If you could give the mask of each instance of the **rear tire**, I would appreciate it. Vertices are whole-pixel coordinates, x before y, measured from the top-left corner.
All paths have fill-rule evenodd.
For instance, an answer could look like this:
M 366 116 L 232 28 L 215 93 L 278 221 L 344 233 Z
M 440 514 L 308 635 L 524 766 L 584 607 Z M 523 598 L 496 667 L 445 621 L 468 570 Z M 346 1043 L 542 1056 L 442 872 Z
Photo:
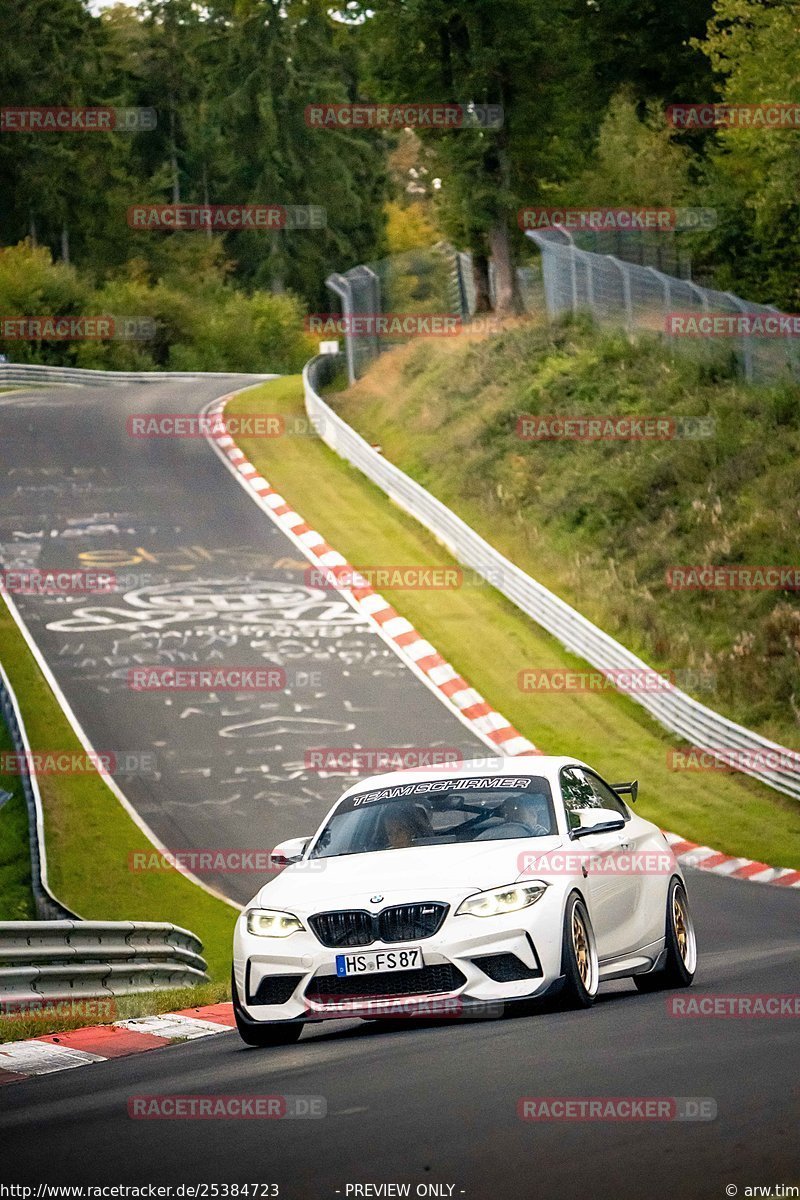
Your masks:
M 673 877 L 668 890 L 665 929 L 665 939 L 666 959 L 664 965 L 656 971 L 634 977 L 635 986 L 642 993 L 687 987 L 692 984 L 696 970 L 697 954 L 695 933 L 685 888 L 679 879 Z
M 599 968 L 595 937 L 585 902 L 577 892 L 572 892 L 568 898 L 565 913 L 562 940 L 562 972 L 565 982 L 559 997 L 560 1006 L 568 1008 L 588 1008 L 593 1004 L 599 985 Z
M 234 973 L 232 967 L 231 978 L 231 989 L 233 1009 L 237 1030 L 241 1038 L 247 1045 L 262 1048 L 295 1044 L 299 1038 L 304 1026 L 304 1022 L 268 1023 L 255 1023 L 245 1016 L 241 1009 Z

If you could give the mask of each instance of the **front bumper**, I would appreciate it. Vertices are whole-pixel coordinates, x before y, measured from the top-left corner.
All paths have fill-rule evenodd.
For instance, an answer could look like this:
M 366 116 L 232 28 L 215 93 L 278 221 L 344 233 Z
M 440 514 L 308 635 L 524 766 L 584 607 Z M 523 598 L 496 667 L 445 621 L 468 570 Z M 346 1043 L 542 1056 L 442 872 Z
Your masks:
M 323 946 L 307 928 L 284 938 L 265 938 L 248 933 L 242 916 L 237 923 L 234 938 L 234 973 L 242 1015 L 254 1022 L 316 1021 L 346 1017 L 414 1016 L 418 1017 L 500 1015 L 503 1003 L 543 996 L 560 984 L 562 914 L 556 888 L 550 890 L 529 909 L 496 917 L 456 916 L 451 910 L 436 935 L 401 943 L 373 942 L 371 946 L 333 949 Z M 336 954 L 378 950 L 396 951 L 414 946 L 421 948 L 427 977 L 437 984 L 433 990 L 408 992 L 418 981 L 401 980 L 393 974 L 355 976 L 347 987 L 358 987 L 358 994 L 343 995 L 336 971 Z M 474 960 L 510 954 L 525 967 L 527 978 L 495 980 Z M 258 992 L 280 996 L 280 1003 L 257 1003 Z M 386 994 L 396 980 L 398 994 Z M 505 974 L 494 966 L 489 966 L 494 974 Z

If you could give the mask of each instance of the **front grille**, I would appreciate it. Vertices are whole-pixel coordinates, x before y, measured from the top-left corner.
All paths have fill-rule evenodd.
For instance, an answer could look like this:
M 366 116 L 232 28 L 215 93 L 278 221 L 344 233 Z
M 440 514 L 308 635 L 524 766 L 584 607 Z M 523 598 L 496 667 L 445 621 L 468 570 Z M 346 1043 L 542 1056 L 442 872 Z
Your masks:
M 448 904 L 428 902 L 400 905 L 386 908 L 375 914 L 360 910 L 348 910 L 316 914 L 309 919 L 309 925 L 320 942 L 329 948 L 343 948 L 369 945 L 378 940 L 388 943 L 394 943 L 425 939 L 434 935 L 440 928 L 448 911 Z
M 401 905 L 383 909 L 378 916 L 379 935 L 382 941 L 390 943 L 423 939 L 434 935 L 442 925 L 449 906 L 445 904 L 432 902 Z
M 287 1003 L 302 979 L 303 975 L 286 975 L 264 976 L 261 980 L 255 993 L 250 991 L 250 964 L 248 964 L 247 992 L 248 1004 L 278 1005 Z
M 370 945 L 375 939 L 372 914 L 365 911 L 353 910 L 317 914 L 309 918 L 309 925 L 320 942 L 327 947 L 338 948 Z
M 540 977 L 542 973 L 538 967 L 533 968 L 529 967 L 513 953 L 508 952 L 472 958 L 473 963 L 491 979 L 496 982 L 503 983 L 518 981 Z
M 467 979 L 453 964 L 440 964 L 414 970 L 353 977 L 317 976 L 309 983 L 305 993 L 308 999 L 320 1003 L 348 998 L 401 997 L 416 995 L 426 995 L 452 992 L 464 985 Z

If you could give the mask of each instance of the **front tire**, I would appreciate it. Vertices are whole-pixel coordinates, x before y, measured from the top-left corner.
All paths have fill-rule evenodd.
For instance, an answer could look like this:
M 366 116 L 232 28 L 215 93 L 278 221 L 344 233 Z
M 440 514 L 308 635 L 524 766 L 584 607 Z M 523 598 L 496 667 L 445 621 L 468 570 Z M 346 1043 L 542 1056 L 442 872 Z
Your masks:
M 599 985 L 599 968 L 595 937 L 586 904 L 577 892 L 572 892 L 568 899 L 565 911 L 562 944 L 562 972 L 565 983 L 559 998 L 562 1006 L 569 1008 L 588 1008 L 593 1004 Z
M 233 1009 L 237 1030 L 241 1038 L 247 1045 L 262 1048 L 295 1044 L 299 1038 L 304 1026 L 304 1022 L 268 1023 L 253 1023 L 242 1011 L 238 995 L 233 967 L 231 977 L 231 990 Z
M 697 954 L 695 933 L 685 888 L 679 879 L 673 877 L 668 891 L 666 911 L 665 934 L 666 959 L 664 965 L 656 971 L 634 977 L 634 984 L 641 993 L 687 987 L 692 984 L 696 970 Z

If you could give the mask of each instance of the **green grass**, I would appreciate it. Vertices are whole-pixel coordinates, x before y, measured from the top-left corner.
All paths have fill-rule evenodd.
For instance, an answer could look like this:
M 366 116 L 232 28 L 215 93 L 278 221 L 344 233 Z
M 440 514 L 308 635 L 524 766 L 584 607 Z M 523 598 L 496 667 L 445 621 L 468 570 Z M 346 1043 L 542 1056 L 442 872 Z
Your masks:
M 738 774 L 672 772 L 667 766 L 667 749 L 679 743 L 659 728 L 640 707 L 621 694 L 525 694 L 517 689 L 517 672 L 524 667 L 580 666 L 580 662 L 488 586 L 466 586 L 446 591 L 386 591 L 387 597 L 485 697 L 546 753 L 573 753 L 593 763 L 608 778 L 638 775 L 641 781 L 639 809 L 645 816 L 693 840 L 777 865 L 800 866 L 800 812 L 796 803 Z M 454 560 L 420 525 L 393 505 L 378 490 L 316 439 L 289 436 L 278 439 L 241 438 L 240 443 L 247 455 L 306 520 L 355 565 L 411 565 L 454 566 Z M 279 412 L 291 416 L 303 414 L 300 378 L 290 377 L 267 383 L 234 399 L 228 410 L 237 414 Z
M 12 793 L 12 797 L 0 809 L 0 921 L 34 920 L 36 915 L 31 884 L 31 869 L 27 810 L 19 776 L 0 771 L 0 790 Z M 13 743 L 4 723 L 0 717 L 0 752 L 13 751 Z
M 93 772 L 81 775 L 46 775 L 40 776 L 50 888 L 63 903 L 86 919 L 167 921 L 189 929 L 201 938 L 212 981 L 227 981 L 230 968 L 231 942 L 236 911 L 173 870 L 131 873 L 128 866 L 130 852 L 147 848 L 149 842 L 98 774 Z M 0 608 L 0 657 L 20 705 L 32 750 L 83 750 L 5 605 Z
M 11 1014 L 0 1017 L 0 1044 L 79 1028 L 213 1004 L 230 999 L 230 983 L 217 982 L 191 987 L 103 998 L 90 1002 L 85 1011 L 81 1010 L 80 1001 L 75 1002 L 76 1012 L 54 1015 L 48 1011 Z
M 598 332 L 583 323 L 550 328 L 528 322 L 491 339 L 415 344 L 387 356 L 352 389 L 336 398 L 341 414 L 371 441 L 381 443 L 386 456 L 439 497 L 510 558 L 657 669 L 696 671 L 711 689 L 686 688 L 712 708 L 782 744 L 800 750 L 800 608 L 796 591 L 670 591 L 666 569 L 683 564 L 798 565 L 798 497 L 800 486 L 800 388 L 790 385 L 751 387 L 732 377 L 725 365 L 681 356 L 672 361 L 657 338 Z M 711 438 L 657 441 L 533 442 L 516 436 L 517 418 L 523 414 L 627 414 L 714 419 L 715 431 Z

